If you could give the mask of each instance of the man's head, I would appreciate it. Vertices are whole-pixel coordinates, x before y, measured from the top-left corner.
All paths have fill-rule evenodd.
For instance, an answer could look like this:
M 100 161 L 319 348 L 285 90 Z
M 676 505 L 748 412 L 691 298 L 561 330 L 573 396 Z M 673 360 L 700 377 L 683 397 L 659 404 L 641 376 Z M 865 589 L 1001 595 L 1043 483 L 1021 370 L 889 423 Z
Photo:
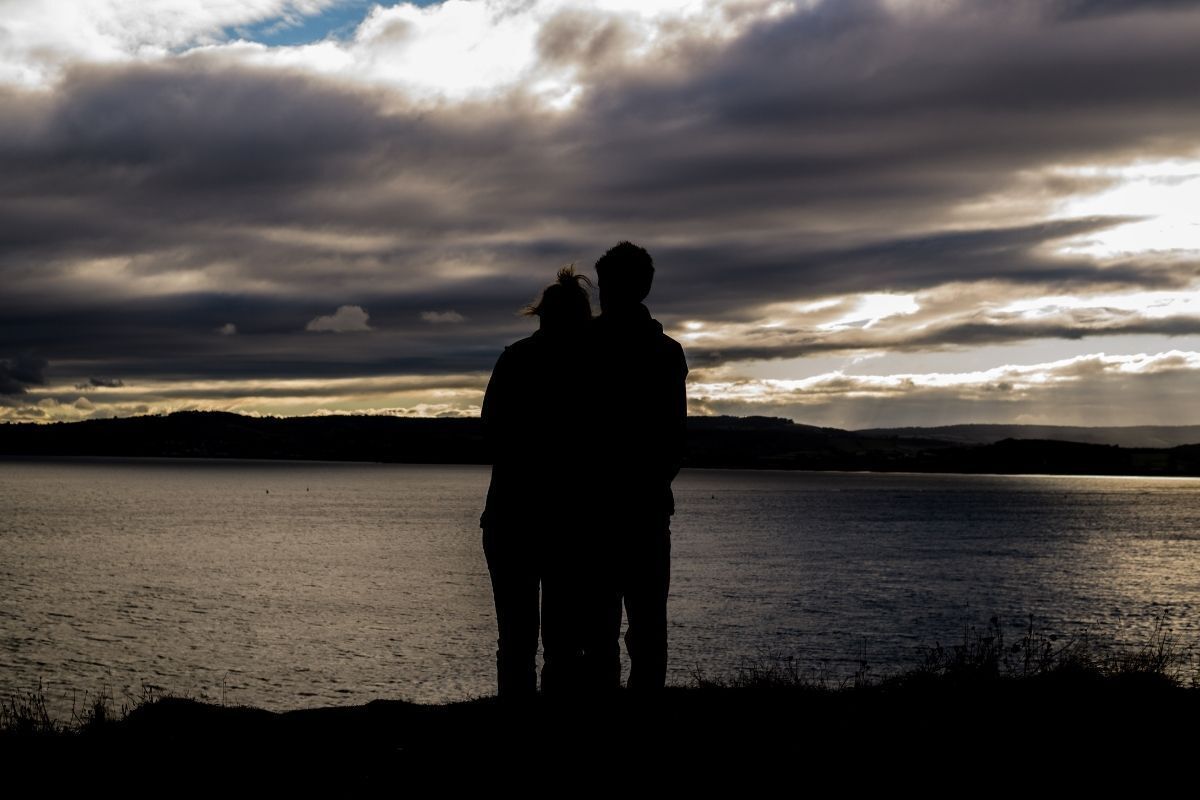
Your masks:
M 653 262 L 647 250 L 624 240 L 607 251 L 595 264 L 599 287 L 601 308 L 606 311 L 616 311 L 635 306 L 643 301 L 649 293 L 652 284 L 654 272 Z

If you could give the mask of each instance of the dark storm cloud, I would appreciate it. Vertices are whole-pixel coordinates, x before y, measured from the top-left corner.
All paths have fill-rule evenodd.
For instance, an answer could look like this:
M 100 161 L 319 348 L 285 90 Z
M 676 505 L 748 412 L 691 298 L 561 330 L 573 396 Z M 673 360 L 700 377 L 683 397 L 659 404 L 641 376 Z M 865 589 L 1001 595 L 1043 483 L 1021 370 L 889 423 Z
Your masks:
M 124 382 L 118 378 L 102 378 L 92 377 L 85 383 L 80 383 L 75 385 L 75 389 L 106 388 L 120 388 L 124 386 Z
M 1180 316 L 1147 319 L 1128 312 L 1124 318 L 1093 320 L 1086 314 L 1070 315 L 1074 318 L 1066 323 L 1061 322 L 973 323 L 951 325 L 924 335 L 914 336 L 900 346 L 916 349 L 945 344 L 967 346 L 999 343 L 1039 338 L 1078 339 L 1093 336 L 1152 334 L 1170 337 L 1200 334 L 1200 317 Z
M 790 358 L 834 353 L 894 351 L 899 352 L 919 351 L 949 347 L 966 347 L 1001 344 L 1036 339 L 1078 340 L 1083 338 L 1146 334 L 1174 337 L 1200 334 L 1200 318 L 1187 316 L 1146 319 L 1129 312 L 1096 318 L 1087 312 L 1064 315 L 1051 321 L 1032 321 L 1020 319 L 1014 315 L 973 322 L 938 325 L 927 331 L 896 336 L 881 335 L 867 336 L 856 334 L 841 336 L 820 335 L 798 336 L 796 341 L 781 344 L 735 345 L 713 349 L 702 347 L 688 347 L 688 362 L 696 367 L 711 367 L 730 361 Z
M 241 70 L 177 64 L 169 66 L 76 69 L 61 82 L 51 99 L 10 93 L 4 107 L 34 106 L 39 113 L 28 113 L 6 126 L 10 138 L 0 155 L 8 201 L 1 234 L 5 256 L 34 253 L 45 256 L 132 254 L 213 241 L 229 223 L 293 219 L 292 203 L 303 203 L 302 193 L 335 178 L 345 162 L 380 138 L 378 108 L 350 89 L 317 84 L 295 75 L 249 74 Z
M 15 395 L 24 394 L 30 385 L 41 385 L 45 383 L 45 370 L 47 366 L 47 360 L 25 353 L 14 358 L 0 360 L 0 395 Z
M 374 330 L 363 336 L 320 336 L 304 331 L 306 323 L 341 304 L 341 300 L 203 294 L 125 299 L 91 307 L 80 302 L 69 314 L 72 337 L 51 354 L 57 374 L 82 377 L 98 371 L 130 380 L 156 377 L 213 378 L 279 377 L 288 378 L 405 373 L 448 374 L 491 370 L 501 344 L 528 333 L 531 323 L 516 312 L 532 298 L 533 291 L 514 291 L 512 303 L 500 303 L 482 284 L 467 292 L 445 290 L 415 292 L 410 295 L 378 295 L 365 300 Z M 0 315 L 0 340 L 22 348 L 59 338 L 58 321 L 42 310 L 55 298 L 45 295 L 42 300 Z M 452 303 L 466 321 L 451 325 L 432 325 L 420 316 L 432 308 L 446 308 Z M 233 320 L 238 336 L 222 336 L 216 329 Z
M 587 83 L 575 109 L 551 113 L 518 92 L 489 100 L 417 105 L 397 94 L 299 74 L 225 63 L 220 53 L 199 53 L 152 65 L 75 68 L 49 91 L 4 90 L 0 120 L 0 346 L 7 354 L 37 348 L 65 375 L 313 376 L 488 370 L 501 345 L 529 327 L 512 315 L 567 261 L 586 267 L 616 239 L 629 238 L 650 246 L 660 270 L 652 305 L 664 320 L 751 318 L 763 304 L 857 292 L 906 291 L 976 280 L 1083 292 L 1093 287 L 1180 287 L 1196 276 L 1194 267 L 1133 261 L 1111 264 L 1053 254 L 1050 245 L 1126 221 L 1118 218 L 1057 221 L 1045 225 L 955 215 L 964 204 L 1013 191 L 1049 204 L 1086 180 L 1037 176 L 1049 166 L 1192 153 L 1200 117 L 1200 16 L 1175 4 L 1062 3 L 1049 15 L 983 2 L 943 14 L 889 14 L 879 3 L 841 0 L 759 24 L 727 47 L 696 36 L 646 64 L 621 61 L 622 29 L 609 16 L 564 16 L 544 31 L 538 47 L 546 64 L 578 63 Z M 1102 332 L 1084 325 L 1032 326 L 993 320 L 912 337 L 890 346 L 923 347 Z M 372 333 L 361 337 L 303 335 L 305 324 L 345 304 L 369 310 Z M 708 361 L 787 352 L 746 346 L 702 354 Z M 429 325 L 420 315 L 449 308 L 465 319 L 458 325 Z M 238 336 L 213 333 L 232 323 Z
M 1089 258 L 1050 255 L 1044 247 L 1069 237 L 1100 231 L 1128 220 L 1121 218 L 1090 218 L 1014 227 L 957 231 L 868 242 L 851 247 L 804 250 L 786 245 L 749 243 L 732 246 L 717 244 L 706 247 L 666 247 L 658 249 L 656 259 L 670 263 L 674 269 L 658 276 L 663 297 L 658 306 L 673 315 L 725 319 L 752 318 L 763 299 L 764 287 L 790 287 L 794 297 L 812 298 L 854 292 L 915 290 L 951 281 L 1002 281 L 1018 287 L 1039 287 L 1049 291 L 1085 290 L 1096 287 L 1185 288 L 1200 276 L 1200 264 L 1129 259 L 1102 265 Z
M 1200 4 L 1197 0 L 1058 0 L 1047 4 L 1049 13 L 1065 18 L 1083 18 L 1117 14 L 1144 12 L 1151 9 L 1168 11 L 1173 10 L 1195 10 Z

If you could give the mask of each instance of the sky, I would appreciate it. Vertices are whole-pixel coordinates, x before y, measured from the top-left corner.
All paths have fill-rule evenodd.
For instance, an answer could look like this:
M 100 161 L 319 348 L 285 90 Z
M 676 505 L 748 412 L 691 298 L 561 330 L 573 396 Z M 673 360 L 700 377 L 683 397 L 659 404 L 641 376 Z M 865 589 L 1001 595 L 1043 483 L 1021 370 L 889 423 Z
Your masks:
M 203 409 L 270 415 L 370 413 L 416 416 L 477 415 L 490 371 L 503 347 L 534 329 L 519 313 L 566 263 L 588 272 L 607 247 L 626 239 L 648 248 L 657 266 L 649 307 L 688 355 L 690 413 L 783 416 L 801 423 L 849 428 L 977 422 L 1082 425 L 1200 424 L 1200 46 L 1200 3 L 1177 0 L 595 0 L 458 0 L 422 4 L 289 0 L 197 3 L 192 0 L 0 0 L 0 420 L 43 422 Z

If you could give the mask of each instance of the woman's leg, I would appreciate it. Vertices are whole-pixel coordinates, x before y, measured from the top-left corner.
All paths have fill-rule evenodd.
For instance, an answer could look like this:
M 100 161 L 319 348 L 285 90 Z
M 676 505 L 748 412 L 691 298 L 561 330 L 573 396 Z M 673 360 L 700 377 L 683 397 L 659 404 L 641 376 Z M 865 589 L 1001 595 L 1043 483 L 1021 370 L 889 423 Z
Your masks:
M 534 697 L 537 685 L 535 661 L 538 641 L 539 617 L 539 577 L 536 559 L 526 535 L 511 529 L 488 527 L 483 530 L 483 545 L 492 583 L 498 630 L 497 673 L 499 696 L 508 699 L 521 699 Z

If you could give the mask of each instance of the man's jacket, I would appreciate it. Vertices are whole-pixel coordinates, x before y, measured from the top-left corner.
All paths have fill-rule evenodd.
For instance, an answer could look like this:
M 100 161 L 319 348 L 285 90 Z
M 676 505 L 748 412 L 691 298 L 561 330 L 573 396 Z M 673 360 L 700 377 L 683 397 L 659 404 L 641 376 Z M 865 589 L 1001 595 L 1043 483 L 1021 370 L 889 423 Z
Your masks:
M 645 306 L 640 304 L 623 315 L 606 313 L 593 320 L 590 330 L 590 360 L 593 370 L 590 416 L 594 421 L 594 482 L 601 513 L 612 513 L 642 520 L 665 519 L 675 512 L 670 485 L 681 465 L 684 453 L 687 411 L 685 381 L 688 369 L 681 345 L 663 333 L 662 325 L 651 317 Z

